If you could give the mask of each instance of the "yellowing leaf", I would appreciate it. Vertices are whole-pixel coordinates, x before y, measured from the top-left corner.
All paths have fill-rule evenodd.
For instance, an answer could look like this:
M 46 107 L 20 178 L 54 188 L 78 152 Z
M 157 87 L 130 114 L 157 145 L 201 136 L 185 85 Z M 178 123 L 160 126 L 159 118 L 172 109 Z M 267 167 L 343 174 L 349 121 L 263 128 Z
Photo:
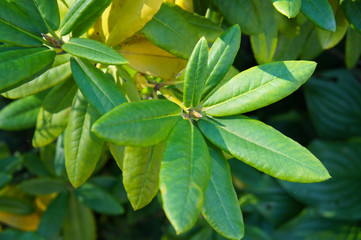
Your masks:
M 163 1 L 164 0 L 114 0 L 111 5 L 107 8 L 103 14 L 102 19 L 102 29 L 104 33 L 106 38 L 105 43 L 110 46 L 114 46 L 121 43 L 127 38 L 133 35 L 142 28 L 143 28 L 146 23 L 152 19 L 152 18 L 159 9 Z
M 175 0 L 175 4 L 179 6 L 185 10 L 190 11 L 188 12 L 193 12 L 193 0 Z
M 155 76 L 160 77 L 164 79 L 175 79 L 179 72 L 185 68 L 187 63 L 185 60 L 178 58 L 164 50 L 158 47 L 153 44 L 147 39 L 142 37 L 138 37 L 124 44 L 119 52 L 129 61 L 129 66 L 138 71 L 146 74 Z
M 35 202 L 36 206 L 39 210 L 44 211 L 46 210 L 49 204 L 57 195 L 57 193 L 55 193 L 51 194 L 38 196 L 35 198 Z
M 102 18 L 99 18 L 91 28 L 87 31 L 88 38 L 101 42 L 105 42 L 105 37 L 102 28 Z
M 2 222 L 10 226 L 20 230 L 27 231 L 36 231 L 40 220 L 40 216 L 39 215 L 35 213 L 28 215 L 21 215 L 8 213 L 4 212 L 0 212 L 0 222 Z

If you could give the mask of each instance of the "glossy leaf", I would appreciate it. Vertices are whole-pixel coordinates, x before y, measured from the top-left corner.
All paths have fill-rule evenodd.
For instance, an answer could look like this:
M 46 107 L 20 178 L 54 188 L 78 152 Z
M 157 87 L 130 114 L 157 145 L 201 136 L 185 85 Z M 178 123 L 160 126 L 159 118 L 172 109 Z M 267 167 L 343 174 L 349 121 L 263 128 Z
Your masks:
M 25 98 L 14 101 L 9 104 L 3 108 L 0 112 L 0 129 L 9 130 L 20 130 L 34 127 L 36 123 L 37 116 L 40 110 L 42 103 L 42 97 L 38 96 L 30 96 Z
M 297 16 L 300 10 L 301 6 L 301 0 L 272 0 L 273 6 L 281 13 L 289 18 L 293 18 Z
M 229 23 L 234 24 L 239 24 L 243 32 L 250 35 L 256 34 L 260 32 L 259 25 L 260 27 L 260 20 L 258 15 L 258 11 L 254 1 L 250 0 L 239 1 L 237 0 L 226 0 L 228 1 L 220 0 L 212 0 L 212 2 L 222 14 Z
M 41 16 L 45 23 L 53 30 L 57 30 L 59 26 L 60 22 L 59 10 L 58 7 L 57 0 L 33 0 L 34 4 L 37 8 L 38 9 Z
M 57 86 L 53 89 L 49 93 L 44 100 L 41 108 L 37 118 L 37 122 L 35 131 L 34 136 L 32 142 L 34 147 L 41 147 L 46 145 L 50 143 L 56 139 L 63 131 L 67 126 L 70 109 L 74 96 L 77 90 L 77 87 L 71 79 L 62 84 Z
M 356 66 L 357 62 L 361 55 L 361 34 L 357 32 L 351 28 L 349 28 L 346 36 L 345 53 L 345 60 L 347 68 L 352 68 Z
M 237 75 L 212 94 L 203 104 L 203 111 L 212 116 L 226 116 L 245 113 L 258 109 L 273 103 L 287 96 L 296 90 L 311 76 L 315 69 L 317 63 L 308 61 L 286 61 L 284 62 L 278 62 L 257 66 L 244 71 Z
M 57 55 L 50 69 L 45 72 L 39 76 L 9 91 L 3 93 L 2 96 L 13 99 L 24 97 L 35 94 L 52 87 L 56 85 L 61 82 L 65 81 L 67 79 L 71 76 L 71 70 L 69 60 L 71 55 L 67 54 L 62 55 Z
M 122 214 L 124 211 L 123 207 L 120 204 L 114 197 L 104 190 L 90 183 L 86 183 L 74 191 L 80 202 L 95 211 L 103 214 L 114 215 Z
M 2 211 L 8 213 L 24 215 L 30 214 L 34 212 L 34 208 L 32 204 L 29 202 L 28 201 L 13 197 L 1 196 L 0 197 L 0 211 Z
M 345 15 L 353 28 L 355 30 L 361 33 L 361 2 L 357 1 L 350 0 L 346 0 L 341 2 L 343 10 L 344 8 Z
M 160 179 L 160 186 L 163 202 L 164 211 L 178 234 L 191 229 L 196 222 L 201 211 L 205 193 L 210 177 L 210 159 L 207 145 L 201 134 L 197 128 L 187 120 L 181 120 L 171 133 L 167 142 L 161 166 Z
M 144 207 L 150 203 L 156 195 L 159 189 L 159 178 L 160 166 L 165 144 L 161 143 L 155 146 L 147 147 L 126 147 L 124 152 L 123 173 L 123 183 L 126 190 L 128 198 L 134 210 L 137 210 Z
M 74 78 L 80 90 L 86 99 L 100 114 L 104 114 L 120 104 L 127 102 L 125 97 L 117 87 L 113 79 L 109 78 L 109 77 L 86 60 L 78 59 L 71 58 L 71 65 Z
M 207 42 L 205 38 L 202 38 L 197 44 L 193 51 L 185 71 L 184 84 L 184 91 L 183 102 L 186 107 L 197 107 L 200 101 L 204 84 L 206 79 L 207 72 L 208 50 Z
M 230 239 L 241 239 L 244 234 L 244 228 L 243 219 L 239 203 L 238 202 L 238 198 L 233 186 L 231 173 L 229 164 L 221 152 L 220 152 L 213 147 L 209 147 L 211 162 L 211 177 L 205 194 L 202 212 L 203 215 L 209 224 L 220 234 Z
M 43 236 L 47 239 L 51 239 L 55 237 L 59 234 L 65 218 L 66 216 L 69 205 L 69 192 L 65 192 L 60 194 L 55 198 L 51 201 L 43 215 L 42 215 L 37 232 Z
M 305 148 L 300 145 L 271 127 L 259 121 L 243 116 L 219 118 L 204 118 L 199 121 L 200 128 L 204 135 L 214 144 L 221 149 L 229 153 L 238 159 L 259 170 L 269 175 L 283 180 L 295 182 L 318 182 L 326 180 L 330 177 L 327 171 L 320 161 L 315 157 Z
M 94 125 L 92 131 L 105 140 L 119 145 L 130 146 L 149 146 L 157 144 L 163 141 L 168 137 L 169 133 L 175 125 L 181 118 L 181 108 L 174 103 L 166 100 L 153 100 L 149 101 L 122 104 L 100 118 Z
M 199 39 L 197 33 L 191 25 L 185 20 L 183 16 L 179 14 L 176 10 L 169 6 L 165 4 L 163 4 L 160 9 L 150 22 L 148 22 L 142 30 L 146 37 L 150 40 L 156 45 L 181 58 L 188 59 L 192 52 Z
M 116 51 L 109 47 L 97 41 L 89 39 L 79 38 L 71 38 L 69 41 L 62 45 L 62 48 L 67 52 L 75 56 L 87 59 L 92 61 L 101 63 L 105 64 L 114 65 L 126 64 L 127 60 Z
M 103 12 L 109 5 L 113 1 L 109 0 L 76 0 L 69 9 L 63 19 L 60 26 L 60 31 L 62 35 L 66 35 L 72 32 L 74 37 L 80 36 L 88 30 L 95 22 L 99 18 Z
M 321 28 L 328 31 L 332 31 L 332 32 L 336 31 L 336 23 L 332 8 L 328 0 L 302 0 L 301 11 L 306 17 L 316 25 Z
M 76 188 L 83 184 L 92 174 L 101 156 L 103 141 L 90 131 L 93 124 L 98 118 L 99 116 L 95 109 L 89 104 L 79 90 L 73 104 L 69 119 L 69 123 L 66 130 L 65 141 L 65 163 L 68 177 L 73 186 Z
M 18 186 L 19 190 L 31 195 L 45 195 L 55 193 L 63 192 L 68 190 L 66 182 L 60 179 L 44 178 L 35 178 L 37 179 L 32 179 L 24 181 L 20 184 Z
M 361 136 L 360 116 L 361 106 L 361 84 L 355 79 L 351 73 L 346 70 L 336 70 L 325 72 L 321 75 L 321 79 L 314 79 L 305 85 L 305 91 L 306 101 L 310 114 L 313 123 L 319 136 L 331 139 L 338 139 L 347 138 L 355 136 Z M 330 81 L 324 81 L 329 79 Z M 331 81 L 336 79 L 336 81 Z
M 0 92 L 4 92 L 20 85 L 30 80 L 47 69 L 52 63 L 55 57 L 55 51 L 44 47 L 38 48 L 24 48 L 24 49 L 8 51 L 0 53 Z
M 208 63 L 207 77 L 203 91 L 203 97 L 205 97 L 225 76 L 229 70 L 235 58 L 240 46 L 241 38 L 241 31 L 238 25 L 235 25 L 223 33 L 215 42 L 212 46 L 209 52 Z

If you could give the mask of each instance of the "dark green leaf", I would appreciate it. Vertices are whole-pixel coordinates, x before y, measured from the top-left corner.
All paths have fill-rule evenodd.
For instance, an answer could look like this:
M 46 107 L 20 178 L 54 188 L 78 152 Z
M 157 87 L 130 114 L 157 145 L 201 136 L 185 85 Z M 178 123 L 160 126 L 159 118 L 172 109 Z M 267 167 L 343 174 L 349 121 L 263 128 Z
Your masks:
M 89 183 L 86 183 L 74 191 L 80 202 L 97 212 L 110 215 L 116 215 L 121 214 L 125 211 L 118 201 L 106 191 Z
M 317 30 L 316 28 L 313 28 L 307 37 L 307 40 L 302 47 L 302 51 L 300 57 L 299 56 L 300 59 L 311 60 L 315 58 L 322 53 L 323 49 L 322 50 L 322 46 L 318 37 Z
M 76 59 L 72 58 L 71 63 L 74 79 L 83 94 L 87 100 L 100 114 L 104 114 L 108 112 L 115 107 L 123 103 L 127 102 L 126 98 L 122 93 L 117 87 L 113 79 L 111 79 L 105 74 L 87 61 L 77 58 Z
M 34 208 L 32 204 L 27 201 L 17 198 L 14 197 L 0 196 L 0 211 L 1 211 L 9 213 L 24 215 L 30 214 L 34 212 Z
M 43 178 L 36 178 L 38 179 L 33 179 L 24 181 L 20 184 L 18 186 L 19 190 L 31 195 L 45 195 L 49 194 L 62 192 L 68 190 L 66 182 L 61 179 Z
M 20 166 L 21 165 L 22 157 L 19 155 L 15 155 L 13 156 L 7 157 L 0 160 L 0 166 L 1 172 L 12 173 L 17 170 Z
M 199 121 L 199 125 L 203 133 L 210 141 L 223 150 L 231 154 L 238 159 L 243 161 L 249 165 L 271 176 L 285 180 L 295 182 L 318 182 L 326 180 L 330 177 L 327 171 L 320 161 L 315 157 L 305 148 L 300 145 L 271 127 L 259 121 L 243 116 L 219 118 L 204 118 Z
M 352 68 L 356 66 L 357 62 L 360 58 L 361 54 L 361 34 L 357 32 L 351 28 L 349 28 L 348 31 L 346 38 L 345 60 L 347 68 Z
M 75 56 L 87 59 L 92 61 L 101 63 L 105 64 L 114 65 L 126 64 L 129 62 L 125 58 L 116 51 L 109 47 L 97 41 L 89 39 L 75 38 L 71 38 L 68 42 L 62 45 L 62 48 L 67 52 Z
M 272 0 L 273 6 L 281 13 L 289 18 L 293 18 L 297 16 L 300 10 L 301 6 L 301 0 Z
M 331 6 L 328 0 L 302 0 L 301 10 L 304 15 L 311 21 L 316 25 L 321 28 L 332 32 L 336 31 L 336 23 L 334 14 Z
M 209 224 L 220 234 L 230 239 L 241 239 L 244 234 L 244 228 L 242 215 L 237 195 L 232 184 L 232 178 L 229 164 L 222 154 L 213 147 L 209 147 L 211 162 L 211 177 L 205 194 L 202 212 L 203 215 Z
M 120 145 L 128 146 L 149 146 L 157 144 L 165 140 L 175 125 L 181 118 L 181 108 L 174 103 L 166 100 L 153 100 L 147 101 L 122 104 L 100 118 L 94 125 L 92 130 L 100 137 L 107 141 Z
M 283 62 L 279 62 L 271 63 L 254 67 L 242 72 L 230 80 L 211 95 L 203 104 L 203 111 L 212 116 L 226 116 L 245 113 L 258 109 L 278 101 L 287 96 L 299 88 L 312 74 L 316 67 L 316 63 L 308 61 L 287 61 Z
M 38 176 L 46 177 L 50 177 L 51 176 L 51 172 L 48 170 L 46 165 L 39 156 L 38 152 L 34 151 L 32 151 L 22 155 L 23 159 L 23 164 L 29 172 Z M 53 156 L 51 156 L 52 158 L 53 158 Z M 52 161 L 53 159 L 51 159 L 51 160 Z
M 79 90 L 78 93 L 73 103 L 72 110 L 70 114 L 69 123 L 67 127 L 65 138 L 65 163 L 68 177 L 70 181 L 75 188 L 83 184 L 91 175 L 100 159 L 103 145 L 103 141 L 96 136 L 91 132 L 91 128 L 94 122 L 98 119 L 99 115 L 96 111 L 86 100 Z
M 0 235 L 0 239 L 3 240 L 45 240 L 45 238 L 34 232 L 25 232 L 17 231 L 12 229 L 8 229 L 6 230 L 1 232 Z
M 44 71 L 49 67 L 50 67 L 55 57 L 55 51 L 44 47 L 38 48 L 29 48 L 17 50 L 8 51 L 0 53 L 0 93 L 11 89 L 31 80 L 36 76 L 40 74 Z
M 343 1 L 342 2 L 342 7 L 344 10 L 345 14 L 347 18 L 354 30 L 359 31 L 357 32 L 361 33 L 361 2 L 359 1 L 349 0 L 345 0 Z
M 6 173 L 0 172 L 0 189 L 2 189 L 5 185 L 11 181 L 12 177 L 11 175 Z
M 178 234 L 191 229 L 196 222 L 198 218 L 202 208 L 205 193 L 210 177 L 210 159 L 207 145 L 200 132 L 193 124 L 186 120 L 183 120 L 179 122 L 171 133 L 167 142 L 161 166 L 160 179 L 160 186 L 163 202 L 164 211 Z
M 58 7 L 57 0 L 33 0 L 34 4 L 37 8 L 44 22 L 54 31 L 58 29 L 60 22 L 59 10 Z
M 185 71 L 184 84 L 184 91 L 183 102 L 186 107 L 197 107 L 200 101 L 204 84 L 207 76 L 208 49 L 206 38 L 202 38 L 197 44 L 193 51 Z

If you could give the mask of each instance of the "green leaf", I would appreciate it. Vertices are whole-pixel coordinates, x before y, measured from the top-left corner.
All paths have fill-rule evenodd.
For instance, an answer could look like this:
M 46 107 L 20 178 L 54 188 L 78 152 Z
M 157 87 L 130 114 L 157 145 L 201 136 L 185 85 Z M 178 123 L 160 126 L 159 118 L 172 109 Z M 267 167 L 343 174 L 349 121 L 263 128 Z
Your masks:
M 254 67 L 240 73 L 225 84 L 212 94 L 203 104 L 203 111 L 212 116 L 226 116 L 245 113 L 258 109 L 278 101 L 282 99 L 298 89 L 312 74 L 316 67 L 316 63 L 308 61 L 285 61 L 283 62 L 275 62 Z
M 241 40 L 241 31 L 238 25 L 235 25 L 223 33 L 215 42 L 212 46 L 209 52 L 208 62 L 207 77 L 203 91 L 202 97 L 207 95 L 226 75 L 232 65 L 240 46 Z
M 46 145 L 50 143 L 56 139 L 63 131 L 67 126 L 69 114 L 71 109 L 70 107 L 76 92 L 77 88 L 72 79 L 71 79 L 52 89 L 46 97 L 43 102 L 43 106 L 42 106 L 38 115 L 36 127 L 34 135 L 32 142 L 34 147 L 41 147 Z
M 43 72 L 49 67 L 50 67 L 55 57 L 55 51 L 52 50 L 45 47 L 41 47 L 37 48 L 24 48 L 24 49 L 8 51 L 0 53 L 0 92 L 4 92 L 20 85 L 32 79 Z
M 317 34 L 317 29 L 315 28 L 313 28 L 307 37 L 307 40 L 305 44 L 303 45 L 301 54 L 299 58 L 302 59 L 307 60 L 311 60 L 315 58 L 320 55 L 323 51 L 322 46 L 320 42 L 319 38 Z
M 258 16 L 258 11 L 256 6 L 253 0 L 245 0 L 241 1 L 237 0 L 226 0 L 228 1 L 220 0 L 210 0 L 222 14 L 229 23 L 234 24 L 239 24 L 243 32 L 250 35 L 256 34 L 260 32 L 259 25 L 260 27 L 260 20 Z
M 206 79 L 207 72 L 208 50 L 207 42 L 205 38 L 201 38 L 194 49 L 191 56 L 186 68 L 185 72 L 184 83 L 184 93 L 183 100 L 185 107 L 197 107 L 200 101 L 204 84 Z
M 360 114 L 361 108 L 361 85 L 349 71 L 344 70 L 325 71 L 321 76 L 320 74 L 321 79 L 312 79 L 305 86 L 305 92 L 306 102 L 310 113 L 311 119 L 318 135 L 323 138 L 334 139 L 338 139 L 347 138 L 355 136 L 361 136 L 361 128 L 360 124 L 361 118 Z
M 6 173 L 0 172 L 0 189 L 1 189 L 7 184 L 11 181 L 12 177 L 11 175 Z
M 61 23 L 60 28 L 61 35 L 66 35 L 73 31 L 73 37 L 77 37 L 80 36 L 88 30 L 95 22 L 99 18 L 103 12 L 109 5 L 113 1 L 111 0 L 76 0 L 71 6 Z
M 7 98 L 15 99 L 29 96 L 50 88 L 67 79 L 71 76 L 71 70 L 69 60 L 71 55 L 67 54 L 62 55 L 57 55 L 50 69 L 45 72 L 39 76 L 30 81 L 23 84 L 9 91 L 3 93 L 2 95 Z
M 181 108 L 174 103 L 167 100 L 153 100 L 149 101 L 146 101 L 122 104 L 100 118 L 94 125 L 92 130 L 100 137 L 107 141 L 120 145 L 129 146 L 149 146 L 157 144 L 165 140 L 175 125 L 181 118 Z
M 60 20 L 59 10 L 57 2 L 57 0 L 33 0 L 34 5 L 36 6 L 43 20 L 46 24 L 48 26 L 53 30 L 55 31 L 59 28 Z
M 31 96 L 21 99 L 12 102 L 4 107 L 0 112 L 0 129 L 9 130 L 21 130 L 31 128 L 35 126 L 37 117 L 38 114 L 43 101 L 42 97 L 35 95 L 36 96 Z
M 192 228 L 198 218 L 202 208 L 204 196 L 210 177 L 210 159 L 207 145 L 201 134 L 197 128 L 187 120 L 181 120 L 171 133 L 167 142 L 161 165 L 160 178 L 160 186 L 163 202 L 164 211 L 178 234 L 187 231 Z
M 63 50 L 75 56 L 87 59 L 92 61 L 101 63 L 105 64 L 114 65 L 127 64 L 128 62 L 123 56 L 113 49 L 97 41 L 89 39 L 79 38 L 71 38 L 68 42 L 62 45 Z
M 24 181 L 20 184 L 18 186 L 19 190 L 31 195 L 45 195 L 55 193 L 63 192 L 68 190 L 67 185 L 65 181 L 61 179 L 43 178 L 36 178 L 38 179 L 33 179 Z
M 120 204 L 114 197 L 104 190 L 90 183 L 86 183 L 74 191 L 79 201 L 83 204 L 89 207 L 93 210 L 99 213 L 111 215 L 116 215 L 124 213 L 124 209 Z
M 77 201 L 76 197 L 72 194 L 70 198 L 70 201 L 68 213 L 64 223 L 63 230 L 63 240 L 73 240 L 75 239 L 80 240 L 96 240 L 96 227 L 95 218 L 91 210 L 87 207 Z
M 293 18 L 297 16 L 300 10 L 302 1 L 300 0 L 272 0 L 273 6 L 282 14 L 288 17 L 289 18 Z
M 117 87 L 113 79 L 109 78 L 109 77 L 86 60 L 84 60 L 77 58 L 71 58 L 71 66 L 74 78 L 76 82 L 82 93 L 90 104 L 102 115 L 108 112 L 115 107 L 123 103 L 127 102 L 126 98 L 122 93 Z
M 12 173 L 13 173 L 20 168 L 22 160 L 22 158 L 20 155 L 16 154 L 16 155 L 4 158 L 0 160 L 0 166 L 1 172 Z
M 181 58 L 188 59 L 192 52 L 199 39 L 198 35 L 193 26 L 190 25 L 181 14 L 178 13 L 178 11 L 166 4 L 162 4 L 161 8 L 153 17 L 151 21 L 147 23 L 141 31 L 145 34 L 146 37 L 156 45 Z
M 73 103 L 72 110 L 70 114 L 69 121 L 66 131 L 65 140 L 65 163 L 68 177 L 73 186 L 76 188 L 83 184 L 91 175 L 100 159 L 103 145 L 103 141 L 90 131 L 93 124 L 98 118 L 99 116 L 95 109 L 91 107 L 83 96 L 79 90 L 78 93 Z
M 232 178 L 229 164 L 221 152 L 220 152 L 213 147 L 209 147 L 209 149 L 211 160 L 211 177 L 205 194 L 202 212 L 203 215 L 209 224 L 220 234 L 230 239 L 241 239 L 244 234 L 244 227 L 242 215 L 237 195 L 232 184 Z
M 337 143 L 322 141 L 315 141 L 310 144 L 309 149 L 320 159 L 327 168 L 332 176 L 330 180 L 322 183 L 306 184 L 302 184 L 283 182 L 281 184 L 290 194 L 298 200 L 312 207 L 325 217 L 342 220 L 357 220 L 361 218 L 361 206 L 354 203 L 361 202 L 361 196 L 355 193 L 361 189 L 361 183 L 359 174 L 361 161 L 359 157 L 361 153 L 361 142 L 359 139 L 345 142 L 337 142 Z
M 0 211 L 2 211 L 8 213 L 23 215 L 25 215 L 30 214 L 34 212 L 34 208 L 32 204 L 29 202 L 25 200 L 13 197 L 4 196 L 0 196 Z
M 361 55 L 361 34 L 357 32 L 351 28 L 349 28 L 347 33 L 346 38 L 345 60 L 347 68 L 351 69 L 352 68 L 356 66 L 357 62 Z
M 315 157 L 305 148 L 300 145 L 271 127 L 259 121 L 243 116 L 219 118 L 204 118 L 199 121 L 200 128 L 204 135 L 214 144 L 218 147 L 251 166 L 269 175 L 283 180 L 295 182 L 318 182 L 326 180 L 330 177 L 327 171 L 320 161 Z
M 336 23 L 334 14 L 331 6 L 328 0 L 302 0 L 301 11 L 306 17 L 316 25 L 322 29 L 334 32 L 336 31 Z
M 155 146 L 147 147 L 125 147 L 124 155 L 123 170 L 123 183 L 127 193 L 128 198 L 134 210 L 137 210 L 144 207 L 149 204 L 156 195 L 159 189 L 159 178 L 160 166 L 165 144 L 161 143 Z
M 66 192 L 59 194 L 56 198 L 51 201 L 46 210 L 42 216 L 38 227 L 37 232 L 43 236 L 47 239 L 52 239 L 58 236 L 60 232 L 62 226 L 67 213 L 67 210 L 69 206 L 69 196 L 70 198 L 69 192 Z
M 43 177 L 48 177 L 52 176 L 52 174 L 47 167 L 46 163 L 41 159 L 38 152 L 34 150 L 26 153 L 22 155 L 23 159 L 22 163 L 26 168 L 29 172 L 35 175 Z M 53 161 L 53 156 L 51 156 L 51 161 Z
M 11 229 L 12 228 L 8 228 L 0 233 L 0 236 L 1 240 L 45 240 L 45 238 L 34 232 L 23 232 Z
M 110 152 L 114 159 L 116 163 L 120 169 L 121 171 L 123 168 L 124 157 L 124 153 L 125 147 L 124 146 L 120 146 L 115 144 L 110 143 L 108 144 Z
M 361 1 L 345 0 L 343 1 L 342 1 L 341 5 L 344 10 L 345 15 L 353 29 L 361 33 Z

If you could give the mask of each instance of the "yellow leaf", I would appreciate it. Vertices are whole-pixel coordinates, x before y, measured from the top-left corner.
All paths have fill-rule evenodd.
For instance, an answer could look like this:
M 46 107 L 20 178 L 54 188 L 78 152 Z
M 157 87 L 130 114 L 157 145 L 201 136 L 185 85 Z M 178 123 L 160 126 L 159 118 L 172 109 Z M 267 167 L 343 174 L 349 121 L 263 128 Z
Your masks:
M 114 0 L 110 6 L 106 9 L 102 16 L 102 29 L 104 34 L 106 38 L 105 43 L 110 46 L 114 46 L 119 44 L 129 37 L 130 37 L 143 28 L 146 23 L 151 20 L 156 13 L 159 9 L 163 1 L 164 0 Z
M 179 6 L 185 10 L 190 11 L 188 12 L 193 12 L 194 10 L 193 4 L 193 0 L 175 0 L 175 4 Z
M 21 215 L 3 212 L 0 212 L 0 222 L 2 222 L 10 226 L 20 230 L 27 231 L 33 231 L 37 230 L 40 219 L 39 215 L 35 213 L 28 215 Z
M 100 42 L 104 42 L 105 41 L 105 37 L 103 32 L 102 29 L 102 18 L 99 18 L 95 23 L 88 31 L 87 33 L 88 37 L 89 38 Z
M 137 37 L 126 43 L 121 48 L 120 52 L 129 62 L 129 66 L 134 69 L 142 73 L 170 80 L 175 79 L 179 72 L 186 67 L 187 61 L 182 59 L 178 58 L 153 44 L 147 39 L 143 37 Z

